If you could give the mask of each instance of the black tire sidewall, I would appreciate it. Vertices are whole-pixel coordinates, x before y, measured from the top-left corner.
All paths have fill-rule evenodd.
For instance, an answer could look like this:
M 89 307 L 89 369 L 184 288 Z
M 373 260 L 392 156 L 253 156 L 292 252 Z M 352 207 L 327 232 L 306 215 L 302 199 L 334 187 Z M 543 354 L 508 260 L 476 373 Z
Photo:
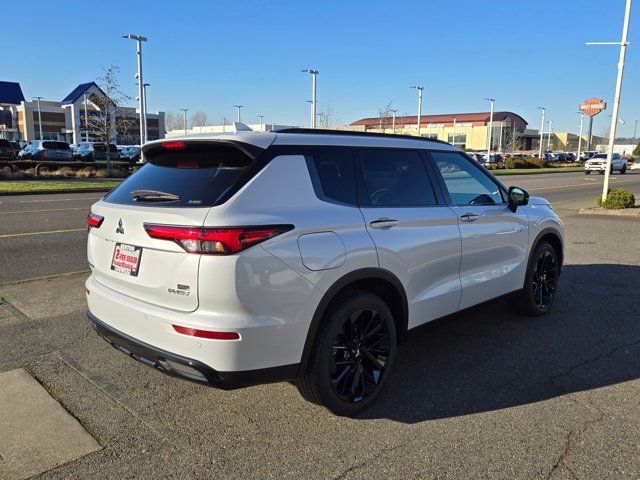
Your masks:
M 559 268 L 557 252 L 555 250 L 552 245 L 545 241 L 542 241 L 536 248 L 533 254 L 530 258 L 526 276 L 525 285 L 523 292 L 523 299 L 525 303 L 524 307 L 527 314 L 534 315 L 534 316 L 543 315 L 548 312 L 554 302 L 557 295 L 559 276 Z M 542 309 L 537 306 L 533 297 L 532 284 L 536 266 L 538 260 L 544 251 L 550 252 L 555 261 L 557 271 L 556 272 L 556 287 L 552 299 L 546 308 Z

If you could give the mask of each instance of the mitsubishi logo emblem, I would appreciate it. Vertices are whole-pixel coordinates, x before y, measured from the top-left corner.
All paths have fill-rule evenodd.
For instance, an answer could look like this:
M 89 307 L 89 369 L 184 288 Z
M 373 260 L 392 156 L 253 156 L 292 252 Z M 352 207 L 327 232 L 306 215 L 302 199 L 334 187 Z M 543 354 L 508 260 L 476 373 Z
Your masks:
M 118 227 L 116 229 L 116 233 L 120 234 L 124 234 L 125 233 L 124 230 L 122 219 L 119 219 L 118 223 Z

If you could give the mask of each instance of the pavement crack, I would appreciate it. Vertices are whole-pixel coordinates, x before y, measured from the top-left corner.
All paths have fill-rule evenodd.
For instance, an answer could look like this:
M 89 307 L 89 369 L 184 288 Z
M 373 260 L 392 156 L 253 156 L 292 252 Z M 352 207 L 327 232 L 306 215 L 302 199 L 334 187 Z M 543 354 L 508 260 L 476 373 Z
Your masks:
M 360 462 L 347 468 L 332 478 L 332 480 L 339 480 L 345 478 L 348 474 L 361 468 L 365 466 L 369 463 L 373 461 L 378 460 L 381 454 L 385 453 L 389 453 L 406 446 L 410 444 L 409 442 L 403 442 L 388 449 L 387 448 L 378 450 L 372 455 Z

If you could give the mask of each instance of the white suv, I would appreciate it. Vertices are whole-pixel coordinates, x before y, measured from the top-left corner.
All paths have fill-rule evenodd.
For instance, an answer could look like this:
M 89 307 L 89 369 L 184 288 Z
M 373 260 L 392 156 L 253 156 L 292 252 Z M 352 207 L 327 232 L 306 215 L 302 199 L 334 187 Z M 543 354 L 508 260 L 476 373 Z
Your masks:
M 538 316 L 548 311 L 554 299 L 563 258 L 563 224 L 545 199 L 530 198 L 522 188 L 506 188 L 482 166 L 448 143 L 405 136 L 299 129 L 288 129 L 275 132 L 242 132 L 155 141 L 143 146 L 147 164 L 90 208 L 87 258 L 93 271 L 86 283 L 89 316 L 99 334 L 121 351 L 168 374 L 224 387 L 294 379 L 302 396 L 341 415 L 356 415 L 376 399 L 391 373 L 399 343 L 417 326 L 512 292 L 521 311 Z
M 589 174 L 592 172 L 599 172 L 600 174 L 604 174 L 607 166 L 607 153 L 598 153 L 585 162 L 585 174 Z M 617 153 L 612 153 L 611 172 L 617 171 L 621 174 L 625 174 L 627 169 L 627 161 Z

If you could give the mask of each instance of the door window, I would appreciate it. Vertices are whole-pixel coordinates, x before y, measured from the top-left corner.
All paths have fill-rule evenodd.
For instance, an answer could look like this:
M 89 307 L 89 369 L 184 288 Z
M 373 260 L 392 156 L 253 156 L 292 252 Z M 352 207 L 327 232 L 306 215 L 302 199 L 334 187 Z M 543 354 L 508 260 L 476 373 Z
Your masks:
M 452 205 L 487 205 L 500 204 L 504 202 L 499 186 L 475 165 L 458 153 L 438 152 L 430 152 L 443 178 L 451 200 Z
M 420 154 L 416 151 L 406 150 L 381 149 L 377 150 L 360 150 L 361 165 L 358 192 L 360 206 L 387 207 L 416 206 L 428 206 L 437 204 L 433 187 L 430 182 Z

